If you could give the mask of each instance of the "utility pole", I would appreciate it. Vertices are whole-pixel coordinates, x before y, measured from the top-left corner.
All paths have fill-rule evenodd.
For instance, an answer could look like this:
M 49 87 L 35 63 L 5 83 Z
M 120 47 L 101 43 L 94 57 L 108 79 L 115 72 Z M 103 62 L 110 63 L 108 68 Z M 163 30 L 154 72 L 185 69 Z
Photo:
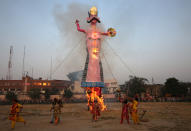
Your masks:
M 22 77 L 26 76 L 25 75 L 25 47 L 24 45 L 24 50 L 23 59 L 22 72 Z
M 7 80 L 11 80 L 12 78 L 11 70 L 12 66 L 12 62 L 13 50 L 13 46 L 10 46 L 10 52 L 8 64 L 8 69 Z
M 32 68 L 32 79 L 33 77 L 33 66 Z
M 51 55 L 51 59 L 50 68 L 50 81 L 52 78 L 52 57 Z

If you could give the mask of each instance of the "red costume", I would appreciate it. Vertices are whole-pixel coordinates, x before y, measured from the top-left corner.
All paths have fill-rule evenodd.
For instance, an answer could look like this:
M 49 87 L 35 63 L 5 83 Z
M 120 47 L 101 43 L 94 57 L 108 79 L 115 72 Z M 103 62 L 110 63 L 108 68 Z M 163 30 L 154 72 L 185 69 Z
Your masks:
M 119 98 L 120 102 L 122 102 L 122 107 L 121 120 L 120 122 L 122 125 L 123 121 L 124 116 L 125 117 L 127 121 L 128 125 L 129 123 L 129 107 L 128 100 L 127 99 L 123 99 Z
M 98 103 L 96 102 L 94 102 L 93 105 L 92 113 L 93 115 L 93 120 L 97 120 L 98 118 L 99 115 L 100 117 L 100 108 Z

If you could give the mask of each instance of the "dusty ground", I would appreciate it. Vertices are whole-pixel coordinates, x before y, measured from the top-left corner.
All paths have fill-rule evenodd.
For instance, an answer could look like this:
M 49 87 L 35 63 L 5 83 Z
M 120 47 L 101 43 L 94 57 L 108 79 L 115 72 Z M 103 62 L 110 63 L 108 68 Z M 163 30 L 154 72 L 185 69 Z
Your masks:
M 16 123 L 15 131 L 74 131 L 125 131 L 123 130 L 133 131 L 137 130 L 144 131 L 191 131 L 191 103 L 140 103 L 140 111 L 146 108 L 147 112 L 144 118 L 150 120 L 147 122 L 141 122 L 140 125 L 134 125 L 130 119 L 130 125 L 127 124 L 125 120 L 121 126 L 120 122 L 121 104 L 119 103 L 106 103 L 108 110 L 102 113 L 101 118 L 96 122 L 92 122 L 90 113 L 87 110 L 86 103 L 81 104 L 65 104 L 63 110 L 61 117 L 61 122 L 59 125 L 49 124 L 50 118 L 50 114 L 49 110 L 51 105 L 24 105 L 23 113 L 22 114 L 27 123 L 25 126 L 21 123 Z M 8 111 L 11 106 L 0 106 L 0 131 L 7 131 L 11 130 L 10 127 L 10 122 L 7 118 Z

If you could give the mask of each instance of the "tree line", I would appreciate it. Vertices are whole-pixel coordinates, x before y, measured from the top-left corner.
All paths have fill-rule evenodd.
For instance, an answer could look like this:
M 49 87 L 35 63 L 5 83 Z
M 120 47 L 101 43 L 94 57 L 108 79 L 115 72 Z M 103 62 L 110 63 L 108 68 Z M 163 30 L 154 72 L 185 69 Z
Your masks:
M 166 96 L 179 97 L 186 96 L 188 93 L 188 89 L 191 88 L 191 83 L 187 82 L 182 82 L 177 79 L 178 78 L 170 77 L 172 78 L 167 78 L 164 84 L 161 89 L 161 96 Z M 134 76 L 130 76 L 130 80 L 125 82 L 125 84 L 121 85 L 120 90 L 121 88 L 121 92 L 129 93 L 127 94 L 132 97 L 136 95 L 137 94 L 146 93 L 146 88 L 148 84 L 148 80 L 145 78 L 138 77 Z

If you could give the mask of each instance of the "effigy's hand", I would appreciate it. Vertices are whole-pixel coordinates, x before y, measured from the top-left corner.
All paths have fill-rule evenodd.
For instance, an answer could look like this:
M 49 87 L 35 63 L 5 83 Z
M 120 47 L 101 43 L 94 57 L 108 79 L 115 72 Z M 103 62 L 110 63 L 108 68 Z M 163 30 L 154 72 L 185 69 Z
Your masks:
M 115 29 L 111 28 L 110 27 L 107 31 L 107 32 L 110 37 L 114 37 L 116 34 L 116 33 Z
M 74 23 L 78 24 L 79 22 L 79 20 L 75 20 L 77 21 Z

